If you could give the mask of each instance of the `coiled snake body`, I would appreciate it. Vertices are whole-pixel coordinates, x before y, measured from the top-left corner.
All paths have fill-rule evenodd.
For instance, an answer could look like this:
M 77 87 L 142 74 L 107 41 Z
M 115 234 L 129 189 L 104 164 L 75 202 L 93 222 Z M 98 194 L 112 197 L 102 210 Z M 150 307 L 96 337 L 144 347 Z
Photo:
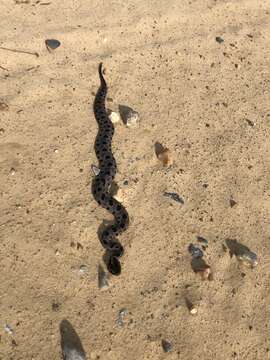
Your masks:
M 100 86 L 95 98 L 93 107 L 96 120 L 98 124 L 98 133 L 95 142 L 95 150 L 99 165 L 100 173 L 93 178 L 92 187 L 92 194 L 97 203 L 107 210 L 113 215 L 115 220 L 113 225 L 108 226 L 101 232 L 100 239 L 102 246 L 107 250 L 107 265 L 108 271 L 115 275 L 119 275 L 121 272 L 121 266 L 118 258 L 122 256 L 124 251 L 123 247 L 117 239 L 117 236 L 127 229 L 129 222 L 129 216 L 124 206 L 110 195 L 110 187 L 115 176 L 117 168 L 115 159 L 111 150 L 111 144 L 114 131 L 114 127 L 107 113 L 105 105 L 105 101 L 107 93 L 107 85 L 102 73 L 102 63 L 99 63 L 99 69 Z

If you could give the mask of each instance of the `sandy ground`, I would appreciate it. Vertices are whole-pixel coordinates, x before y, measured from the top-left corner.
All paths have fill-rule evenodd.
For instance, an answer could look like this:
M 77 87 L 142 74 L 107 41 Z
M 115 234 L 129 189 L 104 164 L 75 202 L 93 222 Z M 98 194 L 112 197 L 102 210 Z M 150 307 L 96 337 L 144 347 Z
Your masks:
M 270 5 L 268 0 L 196 0 L 146 1 L 46 0 L 25 2 L 6 0 L 0 2 L 1 47 L 37 52 L 39 56 L 0 50 L 0 102 L 0 181 L 1 185 L 0 252 L 0 360 L 61 359 L 59 324 L 64 319 L 69 320 L 80 337 L 88 359 L 133 360 L 186 359 L 249 360 L 270 358 L 269 217 L 269 127 Z M 111 101 L 107 103 L 110 109 L 117 110 L 119 104 L 130 106 L 141 114 L 140 125 L 132 129 L 117 123 L 113 146 L 118 165 L 117 181 L 124 194 L 123 202 L 130 214 L 131 226 L 120 238 L 126 250 L 123 260 L 123 273 L 119 278 L 110 278 L 110 287 L 105 291 L 98 290 L 97 267 L 102 261 L 103 251 L 97 237 L 97 230 L 104 219 L 112 218 L 94 202 L 90 189 L 91 178 L 90 165 L 97 163 L 93 148 L 97 127 L 92 110 L 92 104 L 98 85 L 97 65 L 102 60 L 105 67 Z M 210 242 L 204 256 L 214 271 L 214 281 L 202 281 L 192 270 L 187 246 L 201 235 Z M 236 239 L 258 254 L 259 264 L 255 269 L 244 268 L 222 248 L 226 238 Z M 174 165 L 164 169 L 155 157 L 154 145 L 158 141 L 173 152 Z M 61 46 L 50 54 L 43 43 L 48 37 L 61 40 Z M 196 316 L 190 315 L 183 300 L 186 295 L 199 308 Z M 185 201 L 182 205 L 162 195 L 165 191 L 178 193 Z M 116 323 L 119 309 L 128 309 L 123 326 Z M 172 351 L 166 354 L 160 345 L 163 338 L 172 343 Z M 14 330 L 10 335 L 4 328 L 6 323 Z M 79 271 L 81 264 L 88 267 L 84 275 Z M 224 39 L 223 44 L 216 41 L 217 35 Z M 230 207 L 231 198 L 237 203 Z

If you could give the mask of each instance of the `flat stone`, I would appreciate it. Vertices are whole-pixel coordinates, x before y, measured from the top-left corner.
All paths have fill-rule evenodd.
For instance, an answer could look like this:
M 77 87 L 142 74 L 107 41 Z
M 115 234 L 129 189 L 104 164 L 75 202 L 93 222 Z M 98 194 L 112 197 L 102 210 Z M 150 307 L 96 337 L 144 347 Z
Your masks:
M 162 345 L 163 351 L 166 353 L 171 352 L 173 348 L 172 342 L 171 344 L 169 341 L 163 339 L 161 343 Z

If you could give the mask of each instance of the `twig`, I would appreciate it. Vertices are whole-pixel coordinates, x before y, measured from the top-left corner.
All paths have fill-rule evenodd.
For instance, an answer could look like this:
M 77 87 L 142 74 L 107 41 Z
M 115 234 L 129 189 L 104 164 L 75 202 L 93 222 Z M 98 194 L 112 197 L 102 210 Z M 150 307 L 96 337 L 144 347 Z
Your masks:
M 5 47 L 0 47 L 1 50 L 5 50 L 18 53 L 22 53 L 37 56 L 35 57 L 39 57 L 39 54 L 36 52 L 31 52 L 20 50 L 7 48 Z
M 0 69 L 7 71 L 10 71 L 8 69 L 0 65 Z

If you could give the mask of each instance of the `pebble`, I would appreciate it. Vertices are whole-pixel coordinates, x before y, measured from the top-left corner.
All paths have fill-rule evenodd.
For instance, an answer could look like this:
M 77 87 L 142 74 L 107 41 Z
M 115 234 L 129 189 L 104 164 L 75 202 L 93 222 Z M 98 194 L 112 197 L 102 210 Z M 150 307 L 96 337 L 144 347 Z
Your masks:
M 45 42 L 46 46 L 49 51 L 51 50 L 55 50 L 57 48 L 61 45 L 60 41 L 55 39 L 46 39 Z
M 116 324 L 120 327 L 123 327 L 124 325 L 124 321 L 123 323 L 124 317 L 128 314 L 128 310 L 125 308 L 123 308 L 119 311 L 118 316 L 116 320 Z
M 138 112 L 132 111 L 134 112 L 130 113 L 128 119 L 127 117 L 126 125 L 127 127 L 132 128 L 136 127 L 139 120 L 139 116 Z
M 216 41 L 220 44 L 224 42 L 224 39 L 218 36 L 217 38 L 216 36 Z
M 60 307 L 60 304 L 56 302 L 53 302 L 52 305 L 52 310 L 56 312 L 59 311 Z
M 171 344 L 169 341 L 163 339 L 161 343 L 163 349 L 165 353 L 171 352 L 173 348 L 172 342 Z
M 101 265 L 99 265 L 98 270 L 98 286 L 100 290 L 107 290 L 109 287 L 108 277 L 107 273 L 106 273 Z
M 8 104 L 7 104 L 4 102 L 0 102 L 0 111 L 7 111 L 9 108 Z
M 231 256 L 235 255 L 238 261 L 242 263 L 242 264 L 252 268 L 256 267 L 258 264 L 258 260 L 257 255 L 253 252 L 246 246 L 242 244 L 236 240 L 232 239 L 226 239 L 226 244 L 230 251 Z
M 11 168 L 10 171 L 10 173 L 12 176 L 15 175 L 16 171 L 14 168 Z
M 88 267 L 85 265 L 81 265 L 79 271 L 81 274 L 87 273 L 88 271 Z
M 127 106 L 121 105 L 119 105 L 119 109 L 120 115 L 124 123 L 127 127 L 132 128 L 136 127 L 139 121 L 139 113 L 131 108 Z
M 12 335 L 10 334 L 14 334 L 12 333 L 14 332 L 10 325 L 6 324 L 4 325 L 4 329 L 8 334 Z
M 198 310 L 197 309 L 191 301 L 187 298 L 185 298 L 186 305 L 191 315 L 193 315 L 197 314 Z
M 92 163 L 91 168 L 92 172 L 94 176 L 96 176 L 100 173 L 100 169 L 96 166 L 93 164 Z
M 162 151 L 157 154 L 157 156 L 160 161 L 163 165 L 165 167 L 171 166 L 173 164 L 173 160 L 171 152 L 168 148 L 163 148 Z
M 256 124 L 252 121 L 246 118 L 245 120 L 249 126 L 254 127 L 255 125 Z
M 231 199 L 230 199 L 229 203 L 230 201 L 230 206 L 231 208 L 235 206 L 237 203 L 235 200 Z
M 192 257 L 198 259 L 198 258 L 202 258 L 204 254 L 203 255 L 203 251 L 200 248 L 195 246 L 191 243 L 188 247 L 188 250 Z
M 179 203 L 184 204 L 184 200 L 176 193 L 172 192 L 165 192 L 162 194 L 166 197 L 168 197 Z
M 253 268 L 257 266 L 258 264 L 257 256 L 254 252 L 250 251 L 246 251 L 245 253 L 241 254 L 240 254 L 236 256 L 238 260 L 244 264 L 245 266 Z
M 109 115 L 109 117 L 112 123 L 114 124 L 119 122 L 120 120 L 120 115 L 118 113 L 111 111 Z

